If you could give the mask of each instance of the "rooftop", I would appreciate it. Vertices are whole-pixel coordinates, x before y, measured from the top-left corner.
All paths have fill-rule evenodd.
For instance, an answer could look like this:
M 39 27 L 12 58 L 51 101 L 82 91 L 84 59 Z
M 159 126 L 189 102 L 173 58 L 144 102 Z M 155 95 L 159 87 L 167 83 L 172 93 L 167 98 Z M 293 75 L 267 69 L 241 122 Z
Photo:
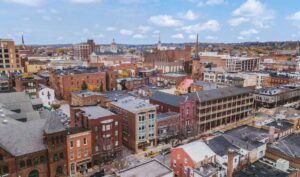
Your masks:
M 271 122 L 265 125 L 270 126 L 276 127 L 275 128 L 280 130 L 283 131 L 290 129 L 292 129 L 294 126 L 294 124 L 283 120 L 279 120 Z
M 182 148 L 190 157 L 193 161 L 197 163 L 203 161 L 207 156 L 208 158 L 214 156 L 215 154 L 210 148 L 210 147 L 203 142 L 201 141 L 196 141 L 178 147 L 178 148 Z
M 168 167 L 162 163 L 155 159 L 151 159 L 151 160 L 144 162 L 136 166 L 119 171 L 118 173 L 120 176 L 121 177 L 141 177 L 139 176 L 148 177 L 161 177 L 172 174 L 173 176 L 173 171 Z
M 230 142 L 235 146 L 241 148 L 248 150 L 252 150 L 265 144 L 269 136 L 268 131 L 266 130 L 253 127 L 245 125 L 246 126 L 241 126 L 230 130 L 225 132 L 223 136 Z
M 164 120 L 174 117 L 174 116 L 177 117 L 179 116 L 179 113 L 175 112 L 166 112 L 164 113 L 159 113 L 158 112 L 157 117 L 158 122 L 160 120 Z
M 287 177 L 293 172 L 285 172 L 281 170 L 277 169 L 270 164 L 267 163 L 260 160 L 247 166 L 247 167 L 239 171 L 235 172 L 234 171 L 233 177 Z
M 292 134 L 284 138 L 279 140 L 276 142 L 272 144 L 268 145 L 268 147 L 270 150 L 278 152 L 296 159 L 300 160 L 300 134 Z
M 115 115 L 115 113 L 110 112 L 110 111 L 99 106 L 87 106 L 83 107 L 78 108 L 85 113 L 83 114 L 89 118 L 87 119 L 97 119 L 103 117 L 112 116 L 110 115 Z
M 222 156 L 227 155 L 228 150 L 231 149 L 235 149 L 236 147 L 231 144 L 223 135 L 219 135 L 221 136 L 217 136 L 209 140 L 208 141 L 207 145 L 218 155 L 222 157 Z
M 75 95 L 82 98 L 83 97 L 87 97 L 94 96 L 105 95 L 99 92 L 95 92 L 88 90 L 82 90 L 80 91 L 72 92 L 72 95 Z
M 148 103 L 145 100 L 137 98 L 132 96 L 129 96 L 112 102 L 110 103 L 125 110 L 127 110 L 131 112 L 137 112 L 142 109 L 155 109 L 156 111 L 156 106 Z
M 97 69 L 99 68 L 91 67 L 72 67 L 74 68 L 59 69 L 55 70 L 54 73 L 62 75 L 78 74 L 91 73 L 89 74 L 93 73 L 102 72 Z

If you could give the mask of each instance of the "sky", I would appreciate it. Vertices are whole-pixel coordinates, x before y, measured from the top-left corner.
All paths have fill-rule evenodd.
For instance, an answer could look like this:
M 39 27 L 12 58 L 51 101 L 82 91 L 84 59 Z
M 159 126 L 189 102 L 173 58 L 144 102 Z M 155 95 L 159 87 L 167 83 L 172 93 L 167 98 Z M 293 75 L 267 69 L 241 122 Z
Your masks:
M 162 42 L 168 43 L 172 43 L 194 42 L 197 34 L 199 34 L 199 42 L 222 42 L 229 43 L 233 42 L 274 41 L 281 41 L 300 40 L 300 0 L 0 0 L 0 38 L 9 38 L 14 39 L 17 44 L 21 43 L 21 36 L 23 33 L 26 44 L 54 44 L 77 43 L 82 42 L 89 38 L 93 39 L 100 44 L 109 44 L 114 37 L 117 43 L 128 44 L 152 44 L 157 43 L 159 34 Z

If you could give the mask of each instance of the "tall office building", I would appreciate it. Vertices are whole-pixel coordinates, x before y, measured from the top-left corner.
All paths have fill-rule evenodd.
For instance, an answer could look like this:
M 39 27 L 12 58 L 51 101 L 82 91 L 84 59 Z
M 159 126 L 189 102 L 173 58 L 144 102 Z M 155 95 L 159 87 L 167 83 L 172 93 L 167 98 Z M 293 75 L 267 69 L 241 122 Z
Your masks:
M 10 39 L 0 39 L 0 73 L 9 75 L 9 73 L 18 73 L 23 72 L 23 68 L 21 66 L 21 62 L 18 54 L 18 50 L 16 49 L 14 41 Z

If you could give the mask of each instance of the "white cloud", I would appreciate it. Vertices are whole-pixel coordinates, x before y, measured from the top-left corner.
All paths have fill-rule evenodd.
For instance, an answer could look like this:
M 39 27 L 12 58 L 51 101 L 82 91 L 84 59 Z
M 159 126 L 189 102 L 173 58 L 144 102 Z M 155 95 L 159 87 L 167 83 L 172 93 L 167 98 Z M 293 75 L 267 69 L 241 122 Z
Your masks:
M 115 31 L 117 29 L 114 27 L 108 27 L 107 26 L 106 31 Z
M 173 27 L 180 26 L 182 25 L 182 21 L 175 19 L 171 16 L 167 15 L 158 15 L 156 16 L 152 16 L 147 20 L 151 23 L 158 26 L 167 27 Z
M 192 11 L 193 10 L 189 10 L 185 13 L 180 13 L 179 16 L 184 19 L 189 20 L 196 20 L 198 17 L 199 16 Z
M 143 39 L 147 37 L 146 36 L 142 34 L 137 34 L 133 35 L 133 38 L 139 39 Z
M 231 19 L 227 22 L 232 26 L 239 26 L 241 24 L 249 21 L 249 19 L 244 17 L 238 17 L 236 18 Z
M 232 14 L 234 17 L 233 19 L 229 20 L 229 24 L 233 26 L 237 26 L 247 21 L 249 21 L 259 28 L 268 28 L 271 20 L 274 19 L 274 12 L 268 8 L 258 0 L 248 0 L 244 3 L 238 8 L 233 11 Z
M 184 37 L 184 35 L 180 33 L 179 34 L 175 34 L 171 36 L 171 38 L 178 39 L 183 39 Z
M 58 36 L 57 39 L 57 40 L 61 41 L 59 40 L 63 40 L 63 37 L 62 36 Z
M 226 2 L 223 0 L 207 0 L 206 3 L 208 5 L 218 5 L 223 4 Z
M 99 2 L 99 0 L 70 0 L 70 2 L 80 4 L 87 4 L 92 3 Z
M 256 34 L 258 34 L 260 32 L 255 29 L 248 29 L 250 30 L 245 30 L 240 32 L 240 35 L 245 36 L 250 36 Z
M 50 9 L 50 12 L 54 14 L 60 13 L 57 11 L 59 10 L 54 9 Z
M 197 33 L 201 31 L 218 31 L 220 29 L 220 25 L 218 21 L 214 20 L 208 20 L 208 21 L 204 23 L 200 23 L 193 25 L 185 26 L 180 29 L 184 30 L 187 33 Z
M 288 20 L 292 20 L 294 24 L 295 25 L 300 28 L 300 11 L 296 12 L 293 14 L 287 17 Z
M 133 31 L 125 29 L 121 29 L 120 32 L 121 35 L 132 35 L 133 33 Z
M 2 1 L 11 3 L 15 3 L 24 5 L 33 6 L 37 6 L 44 2 L 44 0 L 2 0 Z
M 149 32 L 151 29 L 151 27 L 147 26 L 140 25 L 138 28 L 139 31 L 144 34 L 145 33 Z

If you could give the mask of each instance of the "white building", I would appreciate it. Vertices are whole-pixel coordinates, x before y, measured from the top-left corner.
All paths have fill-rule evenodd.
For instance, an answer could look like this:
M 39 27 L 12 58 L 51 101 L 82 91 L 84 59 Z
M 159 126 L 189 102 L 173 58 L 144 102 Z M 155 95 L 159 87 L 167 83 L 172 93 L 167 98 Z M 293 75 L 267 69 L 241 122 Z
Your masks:
M 44 107 L 51 108 L 51 103 L 52 105 L 55 100 L 55 93 L 53 89 L 45 86 L 41 84 L 40 83 L 39 88 L 38 95 L 42 102 Z

